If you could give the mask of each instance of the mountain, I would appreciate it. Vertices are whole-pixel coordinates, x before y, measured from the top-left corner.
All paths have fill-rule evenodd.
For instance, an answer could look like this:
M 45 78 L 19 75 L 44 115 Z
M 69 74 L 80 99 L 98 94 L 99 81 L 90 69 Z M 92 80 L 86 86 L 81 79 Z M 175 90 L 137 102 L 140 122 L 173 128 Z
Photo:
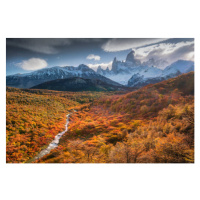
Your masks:
M 186 73 L 193 71 L 194 71 L 194 62 L 190 61 L 182 60 L 178 60 L 165 68 L 160 75 L 160 73 L 159 73 L 153 77 L 149 76 L 149 73 L 146 77 L 141 73 L 134 74 L 128 81 L 128 86 L 130 87 L 134 87 L 139 88 L 146 85 L 151 84 L 157 83 L 167 79 L 175 77 L 181 74 Z
M 175 62 L 168 66 L 164 69 L 163 73 L 167 74 L 176 73 L 179 71 L 181 73 L 186 73 L 192 71 L 194 71 L 194 62 L 190 61 L 183 60 L 179 60 Z
M 125 61 L 118 61 L 116 57 L 114 59 L 112 64 L 112 68 L 109 70 L 108 68 L 105 70 L 101 68 L 101 66 L 98 67 L 97 72 L 98 73 L 114 81 L 124 85 L 128 85 L 130 87 L 136 87 L 138 88 L 144 86 L 148 84 L 155 83 L 175 77 L 183 73 L 188 73 L 186 72 L 194 71 L 194 62 L 190 61 L 183 60 L 179 60 L 166 67 L 167 63 L 167 61 L 160 59 L 161 60 L 156 60 L 152 58 L 145 62 L 141 62 L 141 61 L 135 58 L 135 52 L 131 51 L 127 56 Z
M 112 80 L 121 84 L 126 85 L 128 84 L 128 81 L 133 75 L 138 74 L 142 76 L 150 78 L 154 78 L 161 75 L 163 70 L 154 66 L 160 63 L 162 63 L 162 67 L 164 62 L 166 65 L 166 62 L 162 60 L 156 61 L 153 59 L 151 59 L 147 62 L 143 62 L 143 63 L 139 60 L 135 58 L 135 51 L 132 50 L 127 56 L 125 61 L 118 61 L 116 57 L 115 57 L 113 61 L 111 70 L 108 69 L 108 68 L 105 70 L 101 68 L 101 66 L 98 67 L 97 72 L 98 73 Z
M 162 59 L 155 60 L 154 58 L 150 58 L 148 61 L 144 62 L 143 61 L 143 65 L 150 66 L 159 67 L 157 68 L 163 69 L 167 66 L 168 66 L 169 63 L 166 61 Z
M 148 106 L 149 108 L 149 114 L 155 114 L 160 108 L 170 104 L 174 105 L 175 104 L 175 100 L 180 103 L 181 99 L 182 100 L 179 96 L 183 96 L 194 95 L 194 72 L 188 72 L 190 73 L 185 73 L 178 76 L 155 84 L 151 84 L 141 88 L 137 90 L 118 97 L 118 99 L 110 98 L 110 103 L 106 102 L 106 106 L 110 106 L 109 108 L 113 109 L 116 112 L 121 111 L 119 112 L 129 113 L 133 116 L 136 116 L 141 114 L 141 110 L 139 109 L 137 113 L 136 111 L 138 108 L 142 108 L 142 106 Z M 188 100 L 192 101 L 192 98 L 188 98 Z M 165 95 L 166 99 L 161 96 Z M 137 81 L 139 80 L 138 78 Z
M 97 73 L 104 76 L 108 73 L 109 73 L 109 68 L 107 66 L 106 70 L 102 69 L 101 66 L 98 66 L 97 71 Z
M 141 61 L 137 59 L 135 59 L 135 51 L 132 50 L 127 56 L 126 59 L 125 64 L 128 65 L 133 66 L 137 66 L 141 65 Z
M 120 91 L 129 89 L 125 86 L 118 86 L 104 82 L 100 80 L 94 79 L 86 79 L 78 77 L 72 77 L 74 78 L 60 79 L 59 79 L 43 83 L 32 87 L 32 89 L 44 89 L 60 91 L 74 91 L 72 92 L 79 91 Z
M 70 78 L 75 77 L 80 77 L 85 79 L 100 80 L 108 84 L 117 86 L 126 85 L 126 86 L 139 88 L 148 84 L 155 83 L 175 77 L 183 73 L 194 71 L 194 62 L 190 61 L 183 60 L 179 60 L 175 62 L 163 69 L 162 70 L 163 66 L 166 66 L 167 62 L 163 60 L 156 60 L 152 58 L 145 62 L 141 62 L 141 61 L 135 58 L 135 52 L 132 50 L 126 57 L 126 61 L 120 61 L 115 57 L 112 63 L 112 67 L 110 70 L 108 67 L 104 70 L 100 65 L 97 69 L 97 73 L 86 65 L 82 64 L 77 67 L 70 66 L 62 67 L 55 67 L 38 70 L 30 73 L 22 74 L 11 75 L 6 77 L 6 85 L 8 86 L 20 88 L 30 88 L 45 82 L 48 82 L 53 80 Z M 155 66 L 160 66 L 159 68 Z
M 139 88 L 145 86 L 149 84 L 152 84 L 160 82 L 164 80 L 167 80 L 163 77 L 157 77 L 149 78 L 151 77 L 145 78 L 144 75 L 140 75 L 139 73 L 136 74 L 134 74 L 128 81 L 128 86 L 131 87 Z
M 100 80 L 106 83 L 111 84 L 116 86 L 120 86 L 120 84 L 113 81 L 97 73 L 93 70 L 87 66 L 83 64 L 82 64 L 77 67 L 70 66 L 62 67 L 58 67 L 58 66 L 50 68 L 43 69 L 35 71 L 30 73 L 22 74 L 11 75 L 6 77 L 6 85 L 8 86 L 20 88 L 30 88 L 42 83 L 58 79 L 63 79 L 75 77 L 80 77 L 88 79 Z

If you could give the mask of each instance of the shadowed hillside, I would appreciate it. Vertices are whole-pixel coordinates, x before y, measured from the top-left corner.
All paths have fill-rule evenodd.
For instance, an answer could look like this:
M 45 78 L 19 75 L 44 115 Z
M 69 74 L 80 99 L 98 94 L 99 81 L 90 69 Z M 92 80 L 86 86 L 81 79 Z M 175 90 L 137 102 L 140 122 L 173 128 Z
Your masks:
M 76 78 L 60 79 L 56 80 L 47 82 L 34 86 L 33 89 L 44 89 L 62 91 L 75 91 L 73 92 L 80 91 L 111 91 L 130 90 L 128 87 L 120 85 L 117 86 L 112 84 L 107 83 L 97 79 L 86 79 L 78 77 L 74 77 Z

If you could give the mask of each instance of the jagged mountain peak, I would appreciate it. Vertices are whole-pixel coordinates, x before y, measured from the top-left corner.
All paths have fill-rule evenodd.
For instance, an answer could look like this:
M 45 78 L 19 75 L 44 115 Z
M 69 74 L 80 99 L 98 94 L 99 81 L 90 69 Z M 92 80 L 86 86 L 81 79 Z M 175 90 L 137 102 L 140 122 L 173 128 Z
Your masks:
M 151 58 L 148 60 L 143 62 L 143 65 L 149 66 L 153 66 L 158 68 L 163 69 L 170 64 L 165 60 L 161 59 L 156 59 L 152 57 L 153 58 Z
M 175 62 L 168 66 L 164 69 L 164 72 L 168 72 L 168 73 L 172 71 L 180 71 L 182 73 L 186 73 L 190 71 L 194 71 L 194 62 L 192 61 L 183 60 L 179 60 Z
M 82 64 L 77 67 L 58 67 L 58 66 L 50 68 L 47 68 L 39 70 L 29 73 L 21 75 L 16 76 L 16 75 L 6 77 L 6 82 L 7 86 L 22 88 L 29 88 L 42 83 L 58 79 L 64 79 L 74 77 L 79 77 L 93 79 L 97 79 L 113 85 L 120 85 L 120 84 L 109 79 L 97 73 L 92 69 L 87 66 L 87 65 Z
M 97 73 L 102 75 L 104 71 L 100 65 L 99 65 L 97 69 Z
M 79 70 L 83 70 L 94 71 L 86 65 L 84 64 L 80 64 L 78 67 Z
M 109 72 L 110 71 L 108 67 L 106 68 L 106 72 Z
M 135 56 L 135 52 L 136 51 L 132 50 L 131 51 L 127 56 L 125 62 L 127 65 L 136 66 L 142 65 L 141 64 L 140 60 L 136 59 Z
M 137 85 L 137 83 L 141 82 L 143 83 L 138 86 L 143 86 L 146 84 L 153 83 L 170 78 L 175 77 L 183 73 L 188 73 L 186 72 L 194 71 L 194 62 L 191 61 L 179 60 L 175 62 L 170 65 L 169 64 L 168 62 L 162 59 L 156 59 L 152 57 L 145 62 L 141 63 L 140 60 L 135 59 L 135 53 L 133 49 L 132 51 L 128 53 L 127 57 L 125 62 L 121 61 L 118 61 L 116 57 L 115 57 L 113 61 L 111 70 L 107 69 L 105 70 L 101 68 L 96 72 L 107 77 L 112 80 L 122 84 L 127 85 L 130 78 L 129 86 L 133 85 Z M 169 65 L 166 67 L 164 66 Z
M 127 56 L 126 59 L 126 63 L 129 62 L 134 63 L 135 57 L 135 51 L 132 50 Z
M 113 62 L 117 62 L 117 58 L 115 56 Z

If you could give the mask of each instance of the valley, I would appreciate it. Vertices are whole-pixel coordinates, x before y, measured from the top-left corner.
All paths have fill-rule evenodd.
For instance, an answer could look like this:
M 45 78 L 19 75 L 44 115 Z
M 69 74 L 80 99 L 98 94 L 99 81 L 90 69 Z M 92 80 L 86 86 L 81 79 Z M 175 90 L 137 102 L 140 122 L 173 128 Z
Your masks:
M 41 163 L 194 163 L 194 73 L 190 72 L 158 83 L 149 85 L 133 91 L 124 90 L 108 91 L 82 91 L 78 92 L 45 90 L 41 89 L 20 89 L 7 87 L 7 163 L 24 163 L 28 162 Z M 38 153 L 47 148 L 50 143 L 54 140 L 56 135 L 65 131 L 66 117 L 74 108 L 77 112 L 70 114 L 68 127 L 68 131 L 63 134 L 59 141 L 59 145 L 47 154 L 35 160 L 32 159 L 39 154 Z
M 66 119 L 66 114 L 69 114 L 72 109 L 76 109 L 84 105 L 91 104 L 95 98 L 98 98 L 103 95 L 107 95 L 106 93 L 84 92 L 79 92 L 75 93 L 71 92 L 62 92 L 43 90 L 35 90 L 23 89 L 11 88 L 7 87 L 6 96 L 6 138 L 7 143 L 6 147 L 7 153 L 7 162 L 26 162 L 34 157 L 51 142 L 58 133 L 63 131 L 65 127 Z

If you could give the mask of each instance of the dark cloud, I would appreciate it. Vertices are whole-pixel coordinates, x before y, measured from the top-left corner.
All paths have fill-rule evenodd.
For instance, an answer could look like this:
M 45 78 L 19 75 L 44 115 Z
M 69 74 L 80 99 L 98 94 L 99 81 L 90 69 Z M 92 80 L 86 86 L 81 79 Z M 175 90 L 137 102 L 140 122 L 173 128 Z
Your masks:
M 70 45 L 71 43 L 72 42 L 68 39 L 61 39 L 63 38 L 56 39 L 44 38 L 46 39 L 38 38 L 27 38 L 23 39 L 18 38 L 14 39 L 7 39 L 7 45 L 10 46 L 18 47 L 22 48 L 35 52 L 47 54 L 54 54 L 59 52 L 57 48 L 60 46 Z
M 78 43 L 100 43 L 104 41 L 106 39 L 92 38 L 48 38 L 8 38 L 7 41 L 7 46 L 10 46 L 22 48 L 31 51 L 46 54 L 55 54 L 59 53 L 62 49 L 64 49 L 72 44 L 75 45 Z
M 134 48 L 142 47 L 148 45 L 154 44 L 163 41 L 167 40 L 163 38 L 112 38 L 114 39 L 109 39 L 107 42 L 102 45 L 102 49 L 107 52 L 114 52 L 126 50 Z
M 154 45 L 158 45 L 159 47 L 159 44 L 167 43 L 170 44 L 174 44 L 174 45 L 181 42 L 188 42 L 193 41 L 194 43 L 194 38 L 173 38 L 169 39 L 166 39 L 162 41 L 158 42 L 145 45 L 137 47 L 136 49 L 137 49 L 150 46 Z
M 156 44 L 150 45 L 145 46 L 137 49 L 136 52 L 136 57 L 144 61 L 146 61 L 152 58 L 154 58 L 154 60 L 161 60 L 166 61 L 163 67 L 166 67 L 166 65 L 181 59 L 186 60 L 194 60 L 194 39 L 171 39 L 164 42 Z
M 181 47 L 173 52 L 174 53 L 169 54 L 168 57 L 166 55 L 166 59 L 169 59 L 170 62 L 173 62 L 177 60 L 177 58 L 182 59 L 190 60 L 194 60 L 194 42 L 193 44 L 189 44 L 191 45 Z M 192 54 L 190 57 L 191 52 Z
M 68 65 L 77 66 L 80 64 L 87 64 L 95 67 L 102 63 L 106 66 L 107 64 L 112 62 L 115 56 L 119 60 L 125 60 L 126 57 L 130 50 L 134 48 L 136 53 L 136 58 L 138 58 L 142 61 L 146 61 L 151 58 L 161 60 L 163 59 L 167 61 L 161 63 L 169 63 L 181 59 L 193 60 L 194 44 L 194 38 L 174 38 L 170 39 L 148 38 L 7 38 L 6 42 L 6 57 L 7 73 L 12 74 L 18 72 L 23 73 L 15 63 L 22 63 L 32 58 L 36 58 L 44 60 L 48 63 L 47 67 Z M 88 59 L 92 54 L 94 59 L 88 60 Z

